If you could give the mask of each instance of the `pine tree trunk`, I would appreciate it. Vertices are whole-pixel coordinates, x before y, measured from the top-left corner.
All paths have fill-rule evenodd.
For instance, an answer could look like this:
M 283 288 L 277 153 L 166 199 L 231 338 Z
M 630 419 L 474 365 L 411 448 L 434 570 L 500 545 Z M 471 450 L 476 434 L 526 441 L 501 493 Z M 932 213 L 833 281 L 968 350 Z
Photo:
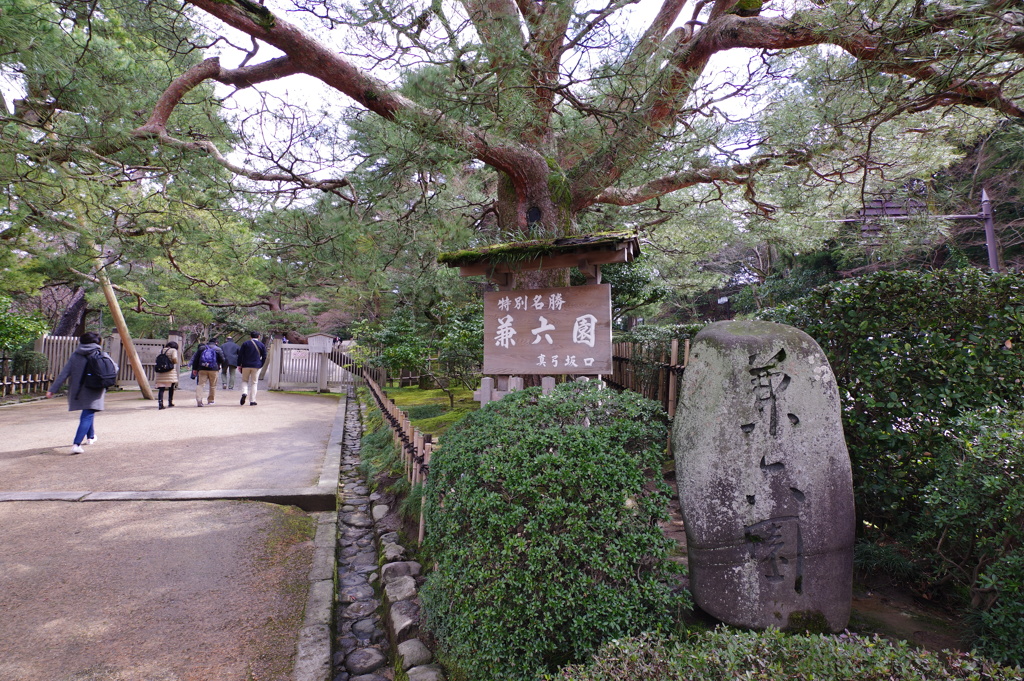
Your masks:
M 71 300 L 64 310 L 60 318 L 53 328 L 52 335 L 57 336 L 68 336 L 79 335 L 84 332 L 83 324 L 87 308 L 84 287 L 77 287 L 72 296 Z

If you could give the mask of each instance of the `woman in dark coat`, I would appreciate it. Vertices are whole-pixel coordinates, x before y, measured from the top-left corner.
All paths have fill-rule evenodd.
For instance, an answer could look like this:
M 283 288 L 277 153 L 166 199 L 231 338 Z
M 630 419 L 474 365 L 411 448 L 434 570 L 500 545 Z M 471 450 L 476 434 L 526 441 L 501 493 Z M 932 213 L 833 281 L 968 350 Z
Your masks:
M 69 411 L 81 410 L 81 414 L 71 453 L 78 454 L 83 452 L 82 445 L 93 443 L 97 440 L 94 427 L 94 414 L 104 409 L 105 389 L 96 390 L 82 385 L 82 379 L 85 372 L 88 356 L 97 351 L 102 351 L 99 335 L 93 332 L 87 332 L 80 337 L 80 344 L 53 382 L 45 397 L 52 398 L 67 380 L 69 388 L 68 397 Z

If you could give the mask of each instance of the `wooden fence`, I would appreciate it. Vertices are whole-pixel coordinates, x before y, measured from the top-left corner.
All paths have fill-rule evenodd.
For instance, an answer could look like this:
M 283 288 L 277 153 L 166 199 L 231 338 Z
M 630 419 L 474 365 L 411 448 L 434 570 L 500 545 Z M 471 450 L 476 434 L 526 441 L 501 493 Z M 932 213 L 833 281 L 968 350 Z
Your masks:
M 167 342 L 173 340 L 179 344 L 179 355 L 181 354 L 180 349 L 183 344 L 182 338 L 176 335 L 172 335 L 165 339 L 133 339 L 132 342 L 138 355 L 148 382 L 152 386 L 156 379 L 155 365 L 157 357 Z M 129 361 L 127 350 L 123 345 L 119 336 L 113 335 L 104 340 L 103 347 L 119 366 L 117 386 L 123 388 L 135 388 L 139 386 L 135 373 Z M 176 365 L 174 370 L 178 371 L 181 365 Z
M 268 380 L 268 388 L 272 390 L 317 390 L 321 392 L 327 392 L 333 387 L 343 390 L 352 383 L 353 375 L 346 367 L 343 353 L 338 349 L 332 348 L 329 353 L 315 351 L 310 345 L 285 343 L 276 338 L 268 349 L 269 360 L 265 374 Z
M 0 380 L 0 397 L 5 397 L 11 395 L 36 393 L 45 391 L 49 386 L 53 378 L 53 374 L 47 373 L 41 373 L 37 374 L 3 376 Z
M 391 428 L 394 442 L 401 455 L 407 478 L 413 486 L 426 480 L 432 453 L 436 446 L 430 434 L 426 435 L 412 425 L 411 419 L 389 399 L 383 390 L 371 376 L 363 374 L 363 378 L 384 418 Z M 424 515 L 422 502 L 417 540 L 422 543 L 425 533 Z
M 35 341 L 33 350 L 47 357 L 47 368 L 45 372 L 27 375 L 7 375 L 6 371 L 0 373 L 0 397 L 15 394 L 25 394 L 42 392 L 46 390 L 77 348 L 80 340 L 80 336 L 55 336 L 45 335 Z M 139 386 L 135 374 L 128 360 L 127 353 L 121 342 L 119 337 L 115 335 L 104 340 L 103 347 L 119 366 L 117 386 L 122 388 Z M 179 336 L 173 335 L 166 339 L 132 339 L 139 357 L 150 384 L 155 380 L 155 359 L 168 340 L 180 341 Z
M 605 382 L 618 389 L 636 392 L 652 400 L 660 402 L 671 420 L 675 415 L 678 392 L 678 383 L 688 362 L 690 342 L 688 338 L 681 341 L 674 339 L 670 342 L 645 344 L 626 342 L 613 343 L 613 375 L 602 377 Z
M 333 349 L 330 355 L 331 360 L 336 364 L 363 378 L 371 379 L 379 386 L 387 385 L 389 381 L 388 373 L 384 368 L 369 366 L 364 362 L 357 361 L 350 352 L 353 345 L 351 342 L 344 342 Z M 369 356 L 379 354 L 380 348 L 370 349 Z

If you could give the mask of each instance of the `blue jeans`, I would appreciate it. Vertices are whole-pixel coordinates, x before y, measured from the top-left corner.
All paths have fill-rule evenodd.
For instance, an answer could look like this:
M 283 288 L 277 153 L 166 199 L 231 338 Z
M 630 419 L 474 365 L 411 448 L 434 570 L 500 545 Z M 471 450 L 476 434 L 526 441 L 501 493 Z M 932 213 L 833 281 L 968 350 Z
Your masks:
M 95 437 L 94 422 L 94 416 L 97 410 L 91 409 L 84 409 L 81 411 L 80 422 L 74 440 L 74 445 L 80 445 L 86 437 L 91 438 Z

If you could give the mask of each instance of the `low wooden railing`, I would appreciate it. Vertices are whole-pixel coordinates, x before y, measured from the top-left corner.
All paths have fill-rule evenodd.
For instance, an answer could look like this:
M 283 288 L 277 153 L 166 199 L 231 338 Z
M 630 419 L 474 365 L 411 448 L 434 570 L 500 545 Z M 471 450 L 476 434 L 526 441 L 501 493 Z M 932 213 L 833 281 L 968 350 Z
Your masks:
M 48 389 L 54 377 L 52 373 L 40 373 L 36 374 L 7 376 L 0 377 L 0 397 L 5 397 L 9 395 L 26 394 L 37 392 L 42 392 Z
M 399 450 L 404 466 L 406 476 L 412 486 L 426 481 L 432 452 L 438 445 L 433 440 L 431 435 L 426 435 L 413 426 L 408 414 L 402 410 L 389 398 L 381 387 L 368 375 L 362 375 L 364 380 L 384 418 L 391 428 L 395 446 Z M 425 522 L 422 501 L 421 504 L 418 535 L 419 544 L 423 542 L 425 531 Z

